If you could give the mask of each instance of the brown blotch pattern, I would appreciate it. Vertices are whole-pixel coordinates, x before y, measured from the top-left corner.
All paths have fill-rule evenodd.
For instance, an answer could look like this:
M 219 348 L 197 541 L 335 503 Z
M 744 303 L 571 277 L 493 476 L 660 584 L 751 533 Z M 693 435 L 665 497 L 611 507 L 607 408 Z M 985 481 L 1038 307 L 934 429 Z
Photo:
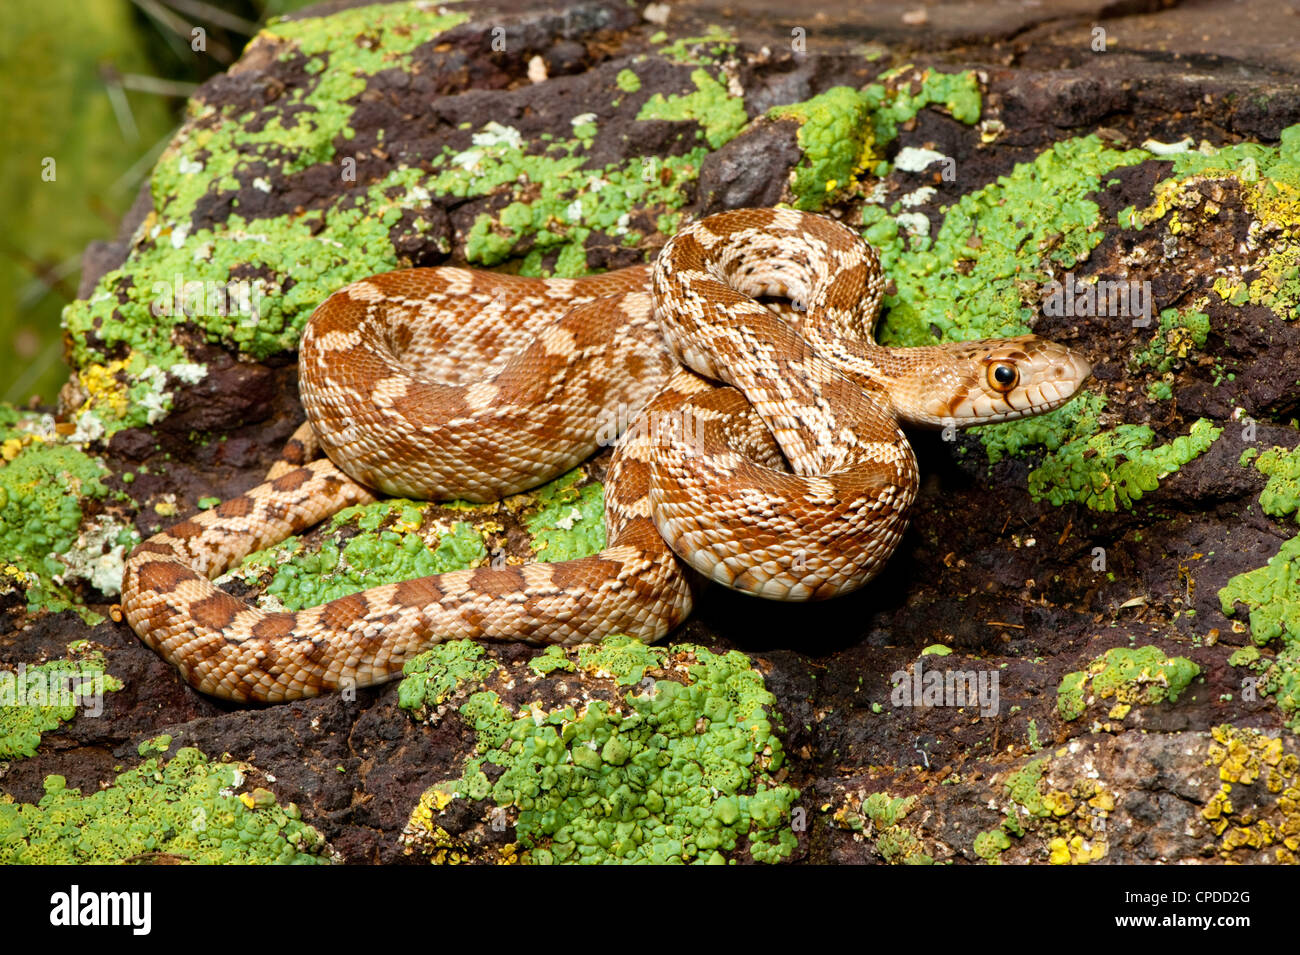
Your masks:
M 204 528 L 193 519 L 188 519 L 173 526 L 166 532 L 169 536 L 181 540 L 187 540 L 194 537 L 200 536 L 203 532 Z
M 200 579 L 198 574 L 189 568 L 173 561 L 151 561 L 142 565 L 136 572 L 140 589 L 160 593 L 170 593 L 187 581 Z
M 345 630 L 357 621 L 365 618 L 370 609 L 368 601 L 363 594 L 359 593 L 337 599 L 325 604 L 321 612 L 321 621 L 327 628 L 337 630 Z
M 250 630 L 251 636 L 260 641 L 270 642 L 283 640 L 292 635 L 296 618 L 292 613 L 275 612 L 268 614 L 256 623 Z
M 426 577 L 403 581 L 395 585 L 394 601 L 400 605 L 411 607 L 426 607 L 441 601 L 443 597 L 443 593 L 436 585 L 433 578 Z
M 299 468 L 285 474 L 271 482 L 271 487 L 278 492 L 289 492 L 297 489 L 307 482 L 311 476 L 311 471 L 305 468 Z
M 242 601 L 221 591 L 217 592 L 192 604 L 190 608 L 190 612 L 196 623 L 203 627 L 213 630 L 222 630 L 229 626 L 245 606 Z
M 132 556 L 149 553 L 172 556 L 175 553 L 171 545 L 162 540 L 150 539 L 139 544 L 132 552 Z
M 307 463 L 307 450 L 303 442 L 294 438 L 285 443 L 282 453 L 282 460 L 289 464 L 300 465 Z
M 221 518 L 238 518 L 247 516 L 253 509 L 253 504 L 251 500 L 244 496 L 227 499 L 216 508 L 215 513 Z
M 487 567 L 476 569 L 469 584 L 471 590 L 497 597 L 520 592 L 525 589 L 522 573 L 513 568 L 496 568 Z

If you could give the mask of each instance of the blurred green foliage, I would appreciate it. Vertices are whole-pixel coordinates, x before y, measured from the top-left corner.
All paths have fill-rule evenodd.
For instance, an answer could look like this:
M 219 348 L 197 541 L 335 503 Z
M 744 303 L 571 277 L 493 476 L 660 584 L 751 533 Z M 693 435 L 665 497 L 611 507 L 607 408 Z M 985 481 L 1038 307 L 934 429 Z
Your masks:
M 7 187 L 0 194 L 0 400 L 24 403 L 35 395 L 50 404 L 65 379 L 59 323 L 62 307 L 76 295 L 83 251 L 90 241 L 111 238 L 178 120 L 185 96 L 194 85 L 230 65 L 263 16 L 282 14 L 307 5 L 307 0 L 45 0 L 6 5 L 6 28 L 0 32 L 0 107 L 6 147 L 0 155 L 0 172 Z M 192 43 L 196 26 L 204 30 L 201 44 Z

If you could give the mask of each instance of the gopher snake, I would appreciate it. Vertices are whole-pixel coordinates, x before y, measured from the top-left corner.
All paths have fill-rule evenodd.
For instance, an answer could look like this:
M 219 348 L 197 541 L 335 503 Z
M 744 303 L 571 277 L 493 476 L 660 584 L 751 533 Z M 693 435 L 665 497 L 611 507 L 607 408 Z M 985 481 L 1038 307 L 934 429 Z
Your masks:
M 709 217 L 680 231 L 653 264 L 582 279 L 532 279 L 454 268 L 411 269 L 371 277 L 335 293 L 314 312 L 300 345 L 302 403 L 328 459 L 273 469 L 269 482 L 154 536 L 137 548 L 125 566 L 121 603 L 126 618 L 141 638 L 205 693 L 237 700 L 278 701 L 382 682 L 399 673 L 404 661 L 444 639 L 473 638 L 573 644 L 621 631 L 652 642 L 684 620 L 692 606 L 691 566 L 704 577 L 765 597 L 803 601 L 858 588 L 878 571 L 901 538 L 918 485 L 916 460 L 899 424 L 967 426 L 1041 413 L 1068 401 L 1090 372 L 1087 362 L 1066 348 L 1033 336 L 909 349 L 883 349 L 870 339 L 884 284 L 877 257 L 854 231 L 827 218 L 785 210 L 740 210 Z M 560 563 L 468 569 L 381 586 L 294 613 L 264 611 L 218 589 L 210 580 L 246 556 L 380 491 L 401 496 L 488 501 L 544 483 L 591 455 L 603 427 L 630 409 L 642 409 L 615 450 L 606 481 L 607 547 L 594 556 Z M 750 296 L 787 299 L 769 306 Z

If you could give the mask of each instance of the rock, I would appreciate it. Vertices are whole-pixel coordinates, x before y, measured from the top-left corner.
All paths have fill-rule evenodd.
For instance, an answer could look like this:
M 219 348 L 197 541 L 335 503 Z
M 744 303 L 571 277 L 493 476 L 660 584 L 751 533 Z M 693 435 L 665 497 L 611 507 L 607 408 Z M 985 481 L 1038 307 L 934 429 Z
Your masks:
M 312 852 L 350 862 L 566 860 L 587 852 L 711 862 L 1295 862 L 1300 611 L 1293 590 L 1300 462 L 1293 419 L 1300 405 L 1299 61 L 1266 18 L 1289 15 L 1280 4 L 1106 4 L 955 6 L 920 23 L 913 4 L 833 4 L 803 25 L 764 0 L 733 25 L 705 0 L 658 10 L 596 0 L 567 4 L 324 6 L 263 30 L 228 73 L 203 85 L 118 241 L 88 252 L 95 283 L 67 313 L 71 378 L 57 416 L 2 410 L 3 668 L 101 659 L 122 686 L 72 718 L 44 712 L 0 737 L 37 742 L 7 767 L 2 788 L 20 803 L 36 803 L 50 775 L 90 793 L 145 761 L 231 757 L 249 766 L 238 802 L 292 831 L 290 803 L 324 839 Z M 1034 331 L 1082 349 L 1095 366 L 1088 394 L 1053 416 L 973 432 L 913 436 L 925 478 L 908 533 L 883 575 L 858 594 L 820 605 L 774 605 L 711 589 L 683 628 L 652 652 L 611 643 L 586 652 L 447 645 L 405 683 L 259 710 L 238 710 L 198 695 L 118 621 L 97 582 L 139 538 L 256 484 L 301 418 L 293 361 L 301 326 L 324 295 L 368 273 L 446 263 L 564 276 L 648 261 L 688 216 L 780 201 L 838 216 L 883 250 L 891 279 L 880 335 L 893 345 Z M 463 562 L 594 547 L 605 456 L 534 494 L 473 511 L 397 502 L 369 506 L 243 567 L 222 584 L 238 597 L 306 601 Z M 577 783 L 598 779 L 603 812 L 642 811 L 635 826 L 542 825 L 534 809 Z M 555 752 L 559 770 L 529 794 L 518 784 L 521 746 Z M 731 714 L 763 744 L 753 753 L 725 740 L 688 759 L 688 741 L 723 731 Z M 661 719 L 667 764 L 640 772 L 653 738 L 635 726 Z
M 735 208 L 770 206 L 778 203 L 787 187 L 784 176 L 773 172 L 786 172 L 803 157 L 795 141 L 795 123 L 789 122 L 759 126 L 740 135 L 706 158 L 701 167 L 697 201 L 698 213 L 704 215 Z

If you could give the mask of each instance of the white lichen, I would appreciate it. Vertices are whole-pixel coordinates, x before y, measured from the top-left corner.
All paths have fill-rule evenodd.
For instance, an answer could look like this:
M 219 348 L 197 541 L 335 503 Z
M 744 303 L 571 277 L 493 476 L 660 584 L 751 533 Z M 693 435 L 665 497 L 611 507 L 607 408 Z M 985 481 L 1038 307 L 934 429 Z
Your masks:
M 70 444 L 83 445 L 95 441 L 104 436 L 106 429 L 97 412 L 92 410 L 88 410 L 76 417 L 76 426 L 74 432 L 66 438 Z
M 945 160 L 949 158 L 941 153 L 934 150 L 914 147 L 904 147 L 899 151 L 894 164 L 897 170 L 914 173 L 922 171 L 934 162 Z
M 170 366 L 167 371 L 172 377 L 183 383 L 190 385 L 195 385 L 206 377 L 208 373 L 208 366 L 200 363 L 179 362 Z
M 923 186 L 900 198 L 900 205 L 906 208 L 912 208 L 923 205 L 929 202 L 936 193 L 935 188 L 928 186 Z
M 80 529 L 76 543 L 68 550 L 55 557 L 68 568 L 65 572 L 54 577 L 55 583 L 64 584 L 73 579 L 85 579 L 96 589 L 107 596 L 119 595 L 127 544 L 117 543 L 120 538 L 127 537 L 132 547 L 140 541 L 140 535 L 129 525 L 111 516 L 89 521 Z
M 922 236 L 928 236 L 930 231 L 930 222 L 927 216 L 921 213 L 903 213 L 894 217 L 900 227 L 915 235 Z

